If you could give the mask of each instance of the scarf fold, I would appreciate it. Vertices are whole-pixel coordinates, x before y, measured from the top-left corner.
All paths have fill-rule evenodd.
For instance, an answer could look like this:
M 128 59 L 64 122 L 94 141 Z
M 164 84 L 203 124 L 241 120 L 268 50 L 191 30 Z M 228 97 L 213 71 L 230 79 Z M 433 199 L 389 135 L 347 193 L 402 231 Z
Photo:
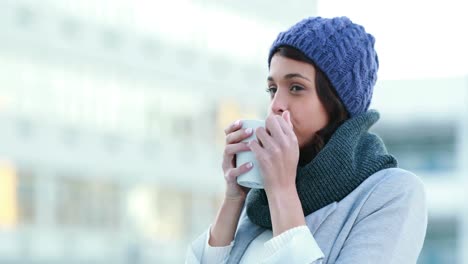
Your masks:
M 333 202 L 341 200 L 355 189 L 371 175 L 383 169 L 397 167 L 397 161 L 393 156 L 389 155 L 383 142 L 380 137 L 368 131 L 370 127 L 376 123 L 380 117 L 379 113 L 374 110 L 370 110 L 346 121 L 337 129 L 328 142 L 312 161 L 302 167 L 298 165 L 296 177 L 296 186 L 305 216 Z M 249 218 L 253 223 L 266 228 L 272 229 L 270 213 L 266 194 L 263 189 L 251 189 L 247 197 L 246 211 Z

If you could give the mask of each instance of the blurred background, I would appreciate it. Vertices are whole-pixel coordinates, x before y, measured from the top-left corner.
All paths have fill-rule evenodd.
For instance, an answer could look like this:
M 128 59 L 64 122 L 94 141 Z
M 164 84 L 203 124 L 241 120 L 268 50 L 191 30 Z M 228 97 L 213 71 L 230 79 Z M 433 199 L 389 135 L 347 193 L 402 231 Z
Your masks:
M 468 105 L 468 40 L 465 1 L 363 1 L 309 0 L 273 1 L 180 0 L 166 1 L 134 0 L 0 0 L 0 263 L 182 263 L 189 243 L 207 228 L 214 216 L 222 198 L 224 186 L 221 164 L 225 126 L 239 118 L 264 118 L 268 109 L 269 95 L 265 93 L 266 85 L 268 48 L 278 33 L 304 17 L 315 15 L 326 16 L 347 16 L 375 35 L 381 66 L 371 108 L 378 109 L 383 117 L 373 130 L 383 138 L 390 152 L 398 158 L 401 167 L 419 175 L 426 184 L 429 209 L 429 223 L 427 236 L 419 263 L 468 263 Z

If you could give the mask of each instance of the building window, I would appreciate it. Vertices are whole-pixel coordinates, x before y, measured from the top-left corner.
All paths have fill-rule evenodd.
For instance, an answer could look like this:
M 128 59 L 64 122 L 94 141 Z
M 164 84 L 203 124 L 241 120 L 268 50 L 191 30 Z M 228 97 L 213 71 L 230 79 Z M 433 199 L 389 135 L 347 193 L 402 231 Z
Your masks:
M 56 211 L 58 224 L 63 226 L 92 228 L 105 229 L 116 229 L 120 224 L 120 198 L 118 185 L 112 182 L 97 180 L 92 178 L 88 179 L 65 177 L 60 177 L 58 188 L 57 210 Z
M 460 226 L 455 217 L 450 219 L 429 219 L 428 225 L 428 229 L 423 248 L 417 263 L 457 263 L 458 252 L 457 251 L 458 247 L 457 246 L 458 234 L 460 233 L 458 229 Z
M 17 193 L 18 213 L 18 223 L 24 225 L 30 225 L 35 223 L 36 217 L 36 205 L 35 207 L 37 192 L 37 178 L 32 172 L 27 170 L 19 169 L 18 172 Z
M 436 172 L 441 172 L 452 171 L 456 169 L 456 127 L 452 124 L 442 124 L 420 123 L 421 124 L 403 125 L 396 125 L 384 124 L 376 129 L 376 133 L 382 137 L 390 154 L 394 155 L 397 159 L 400 167 L 413 171 Z

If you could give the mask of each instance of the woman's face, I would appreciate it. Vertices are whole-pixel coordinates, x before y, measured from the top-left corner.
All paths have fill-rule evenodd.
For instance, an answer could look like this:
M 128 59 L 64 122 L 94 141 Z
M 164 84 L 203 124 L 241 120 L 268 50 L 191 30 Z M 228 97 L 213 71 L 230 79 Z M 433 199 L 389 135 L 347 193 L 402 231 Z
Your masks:
M 280 115 L 287 110 L 290 112 L 291 119 L 299 144 L 300 149 L 305 146 L 312 140 L 315 133 L 326 126 L 328 122 L 328 117 L 324 107 L 320 101 L 316 91 L 315 78 L 316 72 L 314 67 L 310 64 L 303 62 L 290 59 L 277 54 L 272 57 L 268 79 L 268 91 L 270 92 L 271 100 L 269 114 Z

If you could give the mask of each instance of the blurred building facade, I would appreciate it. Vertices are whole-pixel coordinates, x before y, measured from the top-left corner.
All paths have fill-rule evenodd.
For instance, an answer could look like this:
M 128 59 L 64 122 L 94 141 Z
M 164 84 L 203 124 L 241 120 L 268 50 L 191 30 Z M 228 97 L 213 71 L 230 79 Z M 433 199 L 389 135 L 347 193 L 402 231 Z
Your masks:
M 46 2 L 2 0 L 0 4 L 0 182 L 0 263 L 178 263 L 183 261 L 187 244 L 206 228 L 213 219 L 223 193 L 221 158 L 224 137 L 223 128 L 237 118 L 262 118 L 267 114 L 268 96 L 264 91 L 265 63 L 203 48 L 203 41 L 178 43 L 151 33 L 138 32 L 117 24 L 82 15 L 74 9 L 50 0 Z M 421 176 L 427 188 L 430 217 L 428 234 L 419 263 L 468 263 L 468 257 L 463 249 L 468 248 L 468 208 L 464 203 L 468 181 L 468 76 L 458 76 L 448 78 L 392 81 L 378 81 L 373 106 L 381 112 L 383 118 L 374 129 L 385 141 L 390 152 L 398 158 L 400 166 Z M 263 15 L 247 4 L 235 4 L 231 1 L 193 1 L 197 4 L 207 7 L 222 5 L 233 14 L 257 19 L 265 23 L 288 25 L 300 17 L 316 13 L 315 1 L 303 1 L 309 8 L 279 19 L 270 12 Z M 262 7 L 266 1 L 257 0 L 251 3 Z

